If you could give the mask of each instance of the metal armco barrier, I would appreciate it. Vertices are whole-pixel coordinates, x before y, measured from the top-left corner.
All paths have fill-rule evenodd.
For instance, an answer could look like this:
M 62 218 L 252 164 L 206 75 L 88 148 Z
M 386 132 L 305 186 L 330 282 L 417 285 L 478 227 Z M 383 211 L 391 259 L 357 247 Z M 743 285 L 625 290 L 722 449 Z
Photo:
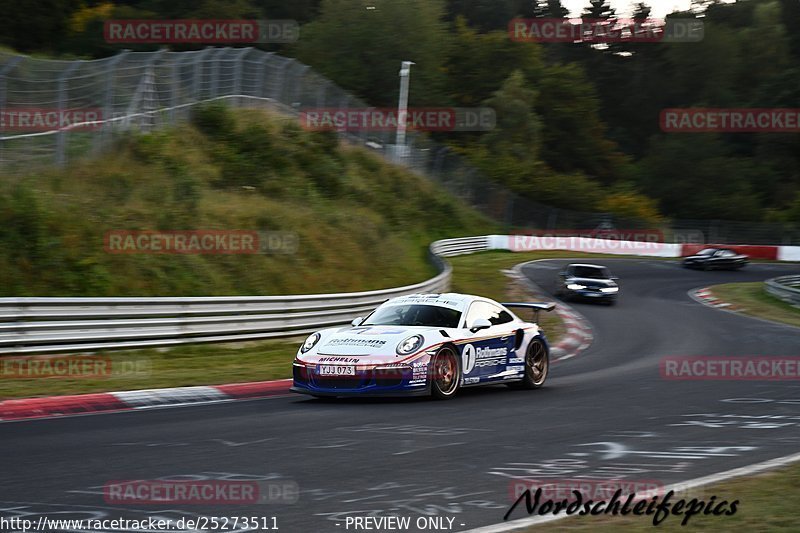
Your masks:
M 158 347 L 195 343 L 230 342 L 289 337 L 308 334 L 321 328 L 349 323 L 355 317 L 365 315 L 389 298 L 421 292 L 444 292 L 449 288 L 452 268 L 441 257 L 470 253 L 488 249 L 488 236 L 441 240 L 433 243 L 430 248 L 432 259 L 441 273 L 427 281 L 402 287 L 364 292 L 310 295 L 223 297 L 84 298 L 0 298 L 0 354 L 56 353 Z
M 321 328 L 346 324 L 357 316 L 363 316 L 389 298 L 408 294 L 446 292 L 450 286 L 452 267 L 442 258 L 488 250 L 524 251 L 510 247 L 511 235 L 489 235 L 435 241 L 429 248 L 432 262 L 440 272 L 436 277 L 413 285 L 365 292 L 282 296 L 105 298 L 0 298 L 0 355 L 40 353 L 89 352 L 102 350 L 164 347 L 182 344 L 243 341 L 291 337 L 308 334 Z M 783 276 L 766 281 L 766 290 L 785 301 L 800 306 L 800 276 Z M 799 247 L 780 247 L 779 260 L 800 260 Z M 680 257 L 680 245 L 669 244 L 663 257 Z
M 765 288 L 768 293 L 792 305 L 800 306 L 800 275 L 790 275 L 773 278 L 765 282 Z

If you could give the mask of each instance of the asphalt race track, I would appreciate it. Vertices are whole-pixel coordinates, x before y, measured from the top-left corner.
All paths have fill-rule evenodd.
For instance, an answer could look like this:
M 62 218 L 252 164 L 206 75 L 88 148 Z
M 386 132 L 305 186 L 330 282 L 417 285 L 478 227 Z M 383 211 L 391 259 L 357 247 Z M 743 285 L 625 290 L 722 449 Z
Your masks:
M 621 296 L 617 306 L 573 304 L 594 326 L 595 342 L 583 354 L 552 366 L 548 383 L 542 391 L 513 391 L 503 386 L 464 391 L 452 401 L 436 402 L 420 399 L 323 401 L 294 395 L 254 401 L 0 424 L 0 449 L 3 460 L 0 515 L 55 518 L 225 516 L 274 516 L 283 532 L 346 532 L 346 517 L 395 515 L 440 518 L 456 532 L 500 522 L 510 505 L 513 478 L 603 479 L 611 477 L 668 484 L 800 452 L 800 387 L 792 381 L 679 381 L 662 379 L 658 361 L 665 356 L 800 356 L 800 330 L 713 309 L 697 303 L 686 294 L 690 289 L 731 281 L 755 281 L 798 271 L 797 265 L 752 264 L 740 272 L 684 271 L 675 261 L 602 260 L 620 278 Z M 298 484 L 300 493 L 297 503 L 202 506 L 109 505 L 104 501 L 102 486 L 113 480 L 176 478 L 192 479 L 260 479 Z M 564 261 L 552 260 L 525 265 L 524 273 L 549 291 Z M 511 518 L 525 517 L 521 508 Z

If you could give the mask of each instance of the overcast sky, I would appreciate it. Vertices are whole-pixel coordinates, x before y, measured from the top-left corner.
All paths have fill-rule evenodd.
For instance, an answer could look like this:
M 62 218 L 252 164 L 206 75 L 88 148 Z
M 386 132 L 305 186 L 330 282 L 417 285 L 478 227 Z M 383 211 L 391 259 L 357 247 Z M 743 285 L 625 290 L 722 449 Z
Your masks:
M 656 18 L 662 18 L 667 14 L 677 10 L 685 10 L 689 8 L 691 0 L 643 0 L 652 8 L 651 17 Z M 629 16 L 632 12 L 632 7 L 636 2 L 633 0 L 611 0 L 611 4 L 615 8 L 618 15 L 625 16 Z M 589 0 L 562 0 L 563 5 L 570 10 L 570 14 L 573 16 L 579 15 L 585 7 L 589 5 Z

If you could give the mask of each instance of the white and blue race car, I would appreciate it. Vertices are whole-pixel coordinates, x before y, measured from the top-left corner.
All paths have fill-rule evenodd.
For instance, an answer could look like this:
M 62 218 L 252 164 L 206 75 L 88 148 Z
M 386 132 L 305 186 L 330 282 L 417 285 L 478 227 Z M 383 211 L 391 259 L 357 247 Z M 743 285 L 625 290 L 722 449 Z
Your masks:
M 542 387 L 547 377 L 549 366 L 549 346 L 537 320 L 528 323 L 517 317 L 509 308 L 525 308 L 533 311 L 538 319 L 538 311 L 552 311 L 553 303 L 500 303 L 478 296 L 446 293 L 442 294 L 416 294 L 387 300 L 365 318 L 356 318 L 350 326 L 325 329 L 310 335 L 300 348 L 293 363 L 293 391 L 314 396 L 430 395 L 438 399 L 452 398 L 461 387 L 501 383 L 532 389 Z

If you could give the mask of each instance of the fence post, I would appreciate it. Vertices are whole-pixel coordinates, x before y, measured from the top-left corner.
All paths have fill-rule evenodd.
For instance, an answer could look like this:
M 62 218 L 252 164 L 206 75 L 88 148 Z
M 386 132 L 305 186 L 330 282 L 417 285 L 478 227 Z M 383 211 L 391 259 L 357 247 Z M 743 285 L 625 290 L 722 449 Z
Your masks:
M 261 91 L 258 93 L 263 97 L 269 98 L 267 94 L 266 86 L 267 74 L 267 68 L 273 61 L 274 52 L 268 52 L 265 56 L 261 64 L 260 71 L 260 81 Z
M 78 68 L 85 61 L 81 60 L 71 63 L 63 72 L 60 76 L 58 82 L 58 105 L 59 117 L 62 116 L 66 108 L 68 88 L 67 81 L 68 76 Z M 56 165 L 63 166 L 66 162 L 66 139 L 67 131 L 60 127 L 56 139 Z
M 180 66 L 182 62 L 178 55 L 175 55 L 172 63 L 171 70 L 170 104 L 169 119 L 170 124 L 174 124 L 176 120 L 176 116 L 178 101 L 178 94 L 180 83 Z
M 94 150 L 97 151 L 105 145 L 112 131 L 115 124 L 114 109 L 113 101 L 114 95 L 114 83 L 115 71 L 117 64 L 131 51 L 126 49 L 122 51 L 111 59 L 107 66 L 107 73 L 104 96 L 103 113 L 101 120 L 104 122 L 99 135 L 95 136 Z
M 297 103 L 299 108 L 302 103 L 300 100 L 300 96 L 302 84 L 302 79 L 310 68 L 308 65 L 298 63 L 296 64 L 300 65 L 299 73 L 295 76 L 293 85 L 290 105 L 294 108 Z
M 163 48 L 153 53 L 145 63 L 145 69 L 143 77 L 140 83 L 142 108 L 140 127 L 140 131 L 148 131 L 155 126 L 156 121 L 155 112 L 158 108 L 158 102 L 153 100 L 157 98 L 155 86 L 155 73 L 154 66 L 159 59 L 166 53 L 167 49 Z
M 242 87 L 243 65 L 244 60 L 253 49 L 251 46 L 238 51 L 238 56 L 235 61 L 234 76 L 234 83 L 233 92 L 236 103 L 239 104 L 240 96 L 242 96 Z
M 4 66 L 0 70 L 0 113 L 5 113 L 6 109 L 6 86 L 7 82 L 6 77 L 8 72 L 9 72 L 26 57 L 24 56 L 15 56 L 8 60 Z M 0 129 L 0 164 L 4 163 L 3 155 L 5 139 L 4 138 L 4 131 Z
M 193 84 L 194 84 L 193 91 L 195 102 L 199 102 L 201 100 L 202 90 L 201 83 L 203 75 L 203 67 L 206 56 L 212 53 L 216 49 L 209 46 L 197 54 L 194 67 L 195 69 Z
M 211 91 L 210 98 L 216 98 L 218 95 L 219 79 L 221 67 L 220 62 L 220 57 L 228 51 L 228 46 L 223 48 L 218 48 L 215 54 L 213 54 L 212 65 Z
M 288 68 L 293 60 L 288 58 L 282 65 L 279 70 L 278 84 L 276 84 L 274 92 L 274 99 L 278 102 L 285 105 L 290 105 L 290 101 L 288 104 L 285 100 L 284 95 L 284 90 L 286 83 L 286 72 Z
M 199 52 L 193 52 L 175 53 L 175 58 L 172 69 L 172 78 L 173 86 L 171 90 L 170 111 L 170 121 L 174 124 L 177 120 L 177 109 L 180 104 L 181 84 L 180 70 L 185 64 L 191 61 L 197 61 L 195 55 L 202 54 L 203 50 Z M 190 85 L 194 82 L 194 78 L 191 78 Z

